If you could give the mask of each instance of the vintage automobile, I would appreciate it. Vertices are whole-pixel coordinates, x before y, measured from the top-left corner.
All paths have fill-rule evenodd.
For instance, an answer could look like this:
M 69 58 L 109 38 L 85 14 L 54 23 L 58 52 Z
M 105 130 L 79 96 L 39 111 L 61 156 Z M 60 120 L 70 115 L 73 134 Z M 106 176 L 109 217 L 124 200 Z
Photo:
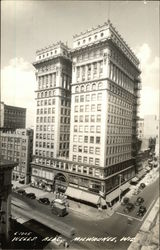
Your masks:
M 142 217 L 146 212 L 147 211 L 145 206 L 140 206 L 138 211 L 137 214 L 138 216 Z
M 66 206 L 56 203 L 55 202 L 52 206 L 52 210 L 51 208 L 52 213 L 58 216 L 62 217 L 68 214 Z
M 123 211 L 126 213 L 127 213 L 131 212 L 134 208 L 134 204 L 132 203 L 128 203 L 124 209 Z
M 36 199 L 36 195 L 33 193 L 26 193 L 26 197 L 30 198 L 31 199 Z
M 48 205 L 50 204 L 50 202 L 48 198 L 39 198 L 38 202 L 43 204 Z
M 141 197 L 138 197 L 135 203 L 136 207 L 137 206 L 141 205 L 144 201 L 145 200 Z
M 26 191 L 23 189 L 18 189 L 17 192 L 18 193 L 22 195 L 26 195 Z

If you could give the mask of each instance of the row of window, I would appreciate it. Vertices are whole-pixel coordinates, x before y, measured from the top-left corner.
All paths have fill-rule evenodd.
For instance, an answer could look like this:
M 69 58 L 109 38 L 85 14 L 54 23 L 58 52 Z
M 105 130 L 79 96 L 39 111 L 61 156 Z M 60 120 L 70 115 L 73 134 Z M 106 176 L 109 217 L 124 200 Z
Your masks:
M 91 64 L 87 64 L 82 66 L 79 66 L 75 69 L 77 69 L 76 74 L 76 78 L 77 82 L 85 81 L 98 78 L 102 76 L 103 72 L 103 61 L 99 61 L 101 62 L 96 62 Z
M 57 55 L 57 50 L 55 49 L 49 52 L 43 53 L 45 54 L 39 55 L 39 57 L 37 58 L 42 59 L 50 56 Z M 70 57 L 70 53 L 68 51 L 64 50 L 63 50 L 61 54 L 63 54 L 65 56 Z M 43 67 L 46 71 L 46 67 L 48 69 L 50 68 L 46 66 L 45 68 Z
M 54 125 L 36 125 L 36 131 L 54 131 L 55 128 Z
M 107 145 L 114 144 L 118 144 L 131 143 L 131 135 L 129 136 L 121 136 L 117 135 L 119 136 L 107 136 Z
M 36 123 L 51 123 L 49 122 L 54 123 L 55 121 L 55 116 L 47 116 L 49 117 L 45 116 L 43 117 L 41 116 L 40 116 L 36 118 Z
M 101 115 L 84 115 L 86 116 L 81 115 L 79 116 L 75 115 L 74 118 L 74 122 L 101 122 Z
M 123 154 L 116 156 L 107 158 L 106 161 L 106 166 L 116 164 L 120 162 L 124 161 L 131 158 L 131 153 L 123 153 Z
M 79 155 L 77 156 L 78 155 L 73 155 L 72 160 L 76 162 L 82 162 L 86 164 L 94 165 L 99 166 L 100 164 L 100 159 L 99 158 L 95 158 L 95 159 L 92 157 L 86 157 L 88 156 L 83 157 Z
M 65 115 L 70 116 L 70 109 L 66 108 L 61 108 L 61 115 Z
M 44 142 L 40 141 L 39 143 L 37 140 L 35 146 L 41 148 L 41 147 L 44 148 L 53 149 L 54 147 L 54 143 L 46 142 Z
M 27 140 L 26 139 L 18 138 L 3 136 L 0 137 L 1 141 L 8 142 L 8 143 L 11 142 L 16 143 L 14 144 L 19 143 L 21 142 L 22 144 L 26 143 Z
M 82 102 L 97 101 L 97 100 L 100 101 L 102 100 L 102 93 L 93 93 L 93 94 L 79 95 L 81 96 L 77 95 L 76 94 L 74 101 L 75 99 L 75 103 Z
M 37 106 L 42 106 L 55 105 L 55 99 L 44 99 L 46 100 L 37 101 Z
M 80 146 L 76 145 L 73 145 L 73 152 L 86 153 L 100 155 L 100 147 L 91 147 L 79 145 Z
M 123 109 L 125 108 L 120 108 L 119 106 L 108 104 L 108 112 L 111 113 L 123 116 L 124 118 L 124 116 L 131 117 L 132 117 L 132 111 L 130 110 L 125 109 L 127 108 Z
M 87 83 L 86 85 L 76 86 L 75 89 L 75 93 L 79 93 L 91 91 L 95 90 L 99 90 L 103 88 L 103 83 L 101 82 L 95 82 L 93 83 Z
M 45 134 L 40 133 L 36 133 L 36 139 L 41 139 L 54 140 L 54 134 L 52 133 L 53 134 L 47 133 L 48 134 L 44 133 Z
M 55 90 L 50 90 L 48 91 L 47 89 L 46 91 L 42 91 L 37 93 L 37 98 L 45 98 L 55 96 L 56 92 Z
M 115 146 L 107 147 L 106 152 L 107 155 L 111 154 L 115 154 L 125 152 L 131 152 L 131 144 L 129 144 L 125 145 Z
M 26 157 L 26 153 L 25 152 L 21 152 L 21 153 L 18 151 L 10 150 L 2 149 L 2 155 L 12 156 L 17 157 L 21 157 L 19 158 L 24 157 Z
M 61 116 L 60 121 L 61 124 L 70 124 L 70 117 L 65 117 Z
M 98 105 L 92 104 L 94 105 L 84 105 L 86 106 L 82 105 L 78 106 L 79 105 L 75 105 L 74 110 L 74 112 L 90 112 L 101 111 L 101 109 L 102 105 L 100 104 L 96 104 Z
M 128 119 L 115 116 L 111 115 L 108 115 L 108 123 L 110 124 L 114 124 L 127 126 L 131 127 L 132 123 L 132 121 Z
M 55 107 L 51 108 L 45 108 L 37 109 L 37 115 L 42 114 L 55 114 Z
M 114 126 L 107 126 L 107 131 L 108 135 L 113 134 L 120 134 L 118 135 L 122 134 L 126 134 L 131 135 L 132 131 L 132 129 L 130 128 L 120 127 L 116 126 L 112 125 Z
M 128 91 L 133 94 L 134 92 L 134 82 L 125 74 L 124 74 L 122 70 L 121 70 L 116 66 L 112 63 L 110 63 L 110 76 L 109 74 L 110 79 L 111 79 L 119 85 L 121 86 Z
M 69 141 L 70 134 L 60 134 L 60 141 Z
M 74 135 L 73 138 L 73 142 L 88 143 L 93 143 L 100 144 L 101 140 L 101 137 L 99 136 L 86 136 L 78 135 Z
M 101 132 L 101 126 L 80 126 L 82 125 L 79 126 L 75 125 L 74 128 L 74 132 L 87 132 L 85 133 L 89 132 L 94 133 L 94 132 L 99 133 Z
M 110 94 L 111 101 L 121 105 L 122 103 L 122 106 L 127 107 L 127 104 L 129 108 L 132 105 L 128 105 L 128 102 L 131 103 L 133 102 L 133 96 L 129 93 L 125 91 L 120 88 L 119 88 L 112 83 L 109 83 L 109 90 L 116 95 L 112 95 Z

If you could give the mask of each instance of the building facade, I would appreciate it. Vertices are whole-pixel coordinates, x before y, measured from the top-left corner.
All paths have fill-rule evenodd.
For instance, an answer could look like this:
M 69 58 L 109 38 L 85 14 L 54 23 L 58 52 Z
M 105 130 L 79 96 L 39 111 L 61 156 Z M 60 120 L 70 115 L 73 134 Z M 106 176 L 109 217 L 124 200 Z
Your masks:
M 14 130 L 20 128 L 25 128 L 26 124 L 26 108 L 17 107 L 4 104 L 4 102 L 1 102 L 0 105 L 1 106 L 0 119 L 1 124 L 0 125 L 1 130 Z
M 44 167 L 35 171 L 35 164 L 32 168 L 32 174 L 35 173 L 39 179 L 44 179 L 45 183 L 48 175 L 50 180 L 46 183 L 51 184 L 51 188 L 55 189 L 55 177 L 59 175 L 59 184 L 65 189 L 68 196 L 75 196 L 77 198 L 79 189 L 80 199 L 85 199 L 88 201 L 92 195 L 102 196 L 109 202 L 117 195 L 119 184 L 123 192 L 129 186 L 127 181 L 135 176 L 136 136 L 136 130 L 137 108 L 139 104 L 139 91 L 141 87 L 140 78 L 139 61 L 129 47 L 109 21 L 107 23 L 80 34 L 74 36 L 73 47 L 71 51 L 72 59 L 71 107 L 71 117 L 69 159 L 57 159 L 59 158 L 48 159 L 48 168 L 44 162 Z M 111 198 L 108 194 L 114 190 L 114 194 Z M 51 174 L 45 173 L 44 168 Z M 89 196 L 85 195 L 89 192 Z
M 31 174 L 31 168 L 30 164 L 32 159 L 33 143 L 33 130 L 31 129 L 17 129 L 14 131 L 8 131 L 4 133 L 1 132 L 0 149 L 1 147 L 1 158 L 5 160 L 9 160 L 17 163 L 17 165 L 14 169 L 12 173 L 12 179 L 18 181 L 22 183 L 27 184 L 30 182 Z
M 5 248 L 7 240 L 9 239 L 10 224 L 11 208 L 11 186 L 12 188 L 11 181 L 12 171 L 13 169 L 16 165 L 16 163 L 4 160 L 0 160 L 0 241 L 2 245 L 0 246 L 3 248 Z
M 137 123 L 137 136 L 139 139 L 143 139 L 144 137 L 144 119 L 142 118 L 138 118 Z
M 69 154 L 70 119 L 71 91 L 70 85 L 71 81 L 71 72 L 72 68 L 70 52 L 68 47 L 61 42 L 59 42 L 37 52 L 36 60 L 33 64 L 36 69 L 37 85 L 36 96 L 37 106 L 34 150 L 35 156 L 34 162 L 37 166 L 32 169 L 32 182 L 36 184 L 38 180 L 34 176 L 42 170 L 42 176 L 44 180 L 47 175 L 49 179 L 53 179 L 51 171 L 46 171 L 46 167 L 52 166 L 50 160 L 56 158 L 68 158 Z

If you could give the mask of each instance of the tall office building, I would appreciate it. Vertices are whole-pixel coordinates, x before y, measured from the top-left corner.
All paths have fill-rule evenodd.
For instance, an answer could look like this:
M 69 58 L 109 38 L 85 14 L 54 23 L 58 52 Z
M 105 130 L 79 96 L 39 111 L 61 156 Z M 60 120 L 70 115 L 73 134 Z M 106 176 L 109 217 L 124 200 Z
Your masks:
M 18 128 L 25 128 L 26 124 L 26 108 L 17 107 L 13 106 L 7 105 L 3 102 L 1 102 L 0 105 L 0 129 L 4 131 L 9 130 L 14 130 Z
M 36 69 L 37 85 L 36 95 L 37 107 L 36 119 L 35 138 L 35 143 L 34 148 L 35 158 L 33 162 L 36 166 L 32 170 L 33 176 L 36 175 L 37 177 L 39 171 L 42 171 L 41 177 L 45 179 L 52 179 L 52 175 L 51 171 L 47 169 L 51 164 L 50 159 L 57 158 L 67 158 L 69 155 L 69 146 L 70 124 L 70 102 L 71 96 L 70 92 L 71 74 L 72 66 L 70 53 L 68 47 L 61 42 L 59 42 L 41 50 L 37 51 L 37 55 L 36 60 L 33 64 Z M 35 182 L 35 178 L 33 177 L 31 182 Z
M 137 109 L 140 85 L 140 78 L 139 61 L 129 47 L 109 21 L 103 25 L 80 34 L 74 36 L 72 56 L 73 62 L 72 82 L 71 113 L 70 153 L 69 157 L 71 161 L 75 162 L 75 170 L 77 182 L 79 186 L 85 187 L 91 191 L 100 193 L 104 195 L 113 190 L 121 184 L 122 192 L 128 185 L 122 185 L 135 175 L 135 161 L 134 163 L 136 136 L 136 121 Z M 87 175 L 88 178 L 82 178 Z M 115 198 L 117 194 L 115 190 Z
M 110 22 L 109 21 L 103 25 L 74 36 L 73 47 L 71 51 L 72 59 L 71 109 L 70 145 L 69 152 L 69 159 L 61 159 L 57 158 L 59 154 L 55 154 L 53 149 L 50 151 L 54 153 L 53 158 L 47 159 L 43 163 L 43 167 L 38 169 L 36 162 L 38 157 L 34 160 L 32 170 L 33 180 L 38 182 L 41 180 L 47 181 L 54 189 L 56 184 L 55 179 L 60 176 L 59 186 L 63 187 L 67 195 L 81 200 L 85 200 L 93 203 L 97 203 L 100 196 L 106 199 L 107 203 L 113 200 L 119 195 L 119 185 L 121 185 L 122 192 L 129 186 L 128 182 L 135 174 L 135 163 L 136 149 L 135 145 L 136 141 L 136 129 L 137 109 L 139 102 L 139 91 L 141 87 L 140 78 L 139 62 L 135 55 Z M 41 65 L 41 58 L 38 65 Z M 111 196 L 109 193 L 113 191 Z

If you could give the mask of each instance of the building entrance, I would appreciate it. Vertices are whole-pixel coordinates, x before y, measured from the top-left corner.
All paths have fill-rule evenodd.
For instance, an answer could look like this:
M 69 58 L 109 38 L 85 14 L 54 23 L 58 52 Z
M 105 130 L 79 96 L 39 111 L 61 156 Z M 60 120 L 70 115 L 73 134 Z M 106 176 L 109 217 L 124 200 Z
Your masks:
M 60 173 L 56 175 L 54 181 L 54 190 L 59 192 L 63 192 L 64 193 L 65 192 L 68 185 L 66 178 L 63 174 Z

